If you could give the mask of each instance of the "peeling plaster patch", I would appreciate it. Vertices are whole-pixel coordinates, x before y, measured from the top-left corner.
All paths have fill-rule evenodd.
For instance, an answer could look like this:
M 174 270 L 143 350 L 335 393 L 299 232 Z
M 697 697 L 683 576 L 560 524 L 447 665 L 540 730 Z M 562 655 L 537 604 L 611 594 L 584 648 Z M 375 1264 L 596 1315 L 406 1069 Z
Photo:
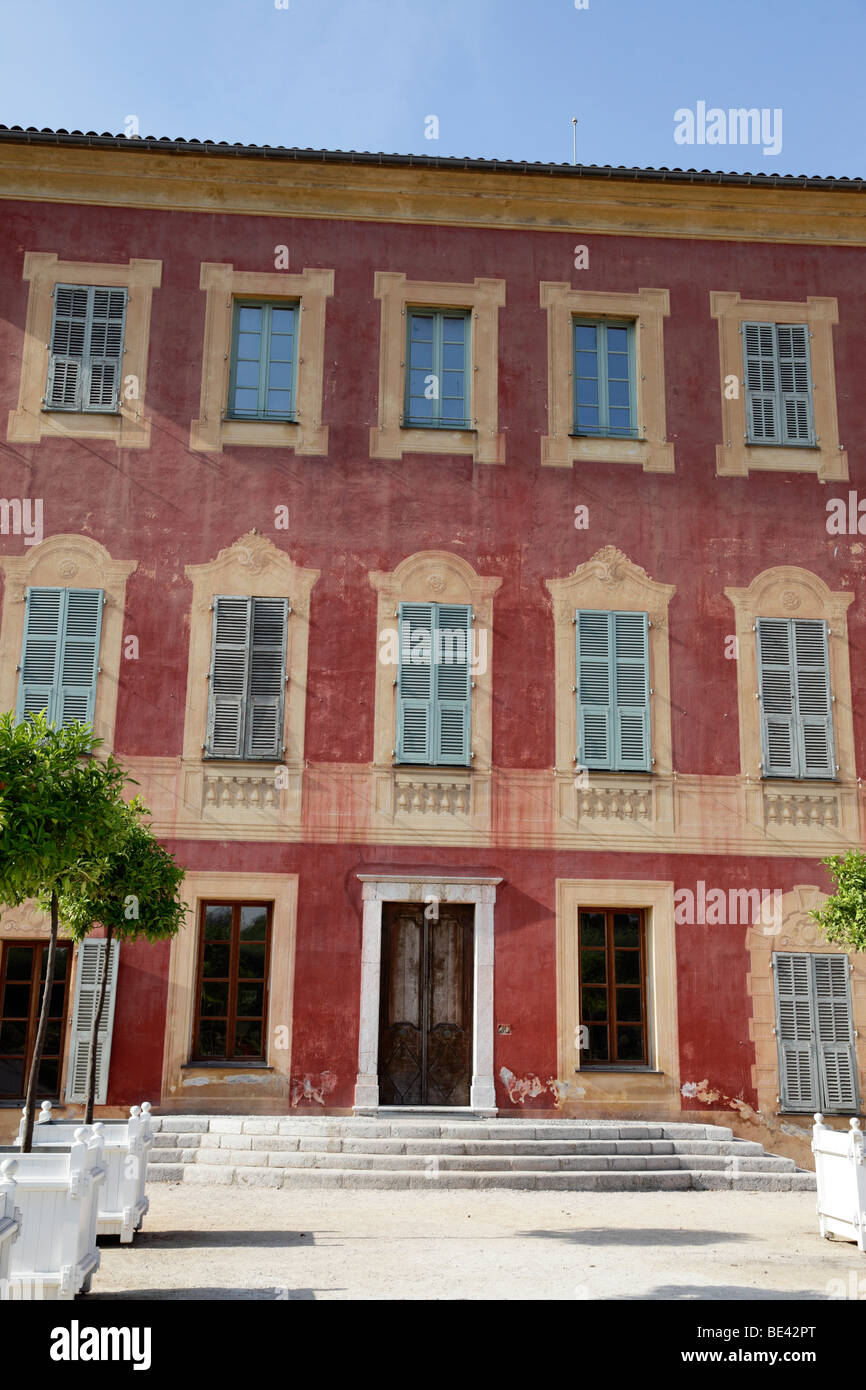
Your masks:
M 261 1074 L 256 1072 L 249 1074 L 242 1073 L 222 1078 L 227 1084 L 242 1084 L 252 1082 L 261 1085 L 262 1081 Z
M 294 1108 L 303 1102 L 314 1102 L 320 1105 L 325 1105 L 325 1097 L 333 1091 L 337 1084 L 337 1077 L 335 1073 L 326 1070 L 319 1074 L 319 1084 L 314 1086 L 314 1079 L 309 1073 L 299 1078 L 293 1078 L 291 1082 L 291 1104 Z
M 522 1078 L 518 1078 L 508 1069 L 504 1067 L 500 1071 L 500 1077 L 508 1093 L 510 1100 L 514 1103 L 523 1103 L 526 1099 L 535 1097 L 542 1094 L 547 1088 L 537 1075 L 532 1075 Z
M 184 1078 L 182 1083 L 183 1087 L 198 1086 L 204 1086 L 210 1084 L 212 1078 L 206 1077 L 199 1077 L 197 1078 Z
M 796 1125 L 786 1123 L 782 1123 L 780 1127 L 782 1132 L 787 1136 L 803 1140 L 808 1138 L 811 1143 L 811 1134 L 809 1128 L 805 1126 L 801 1127 Z
M 681 1092 L 684 1098 L 695 1098 L 697 1091 L 697 1083 L 691 1082 L 687 1082 L 682 1085 Z
M 720 1102 L 725 1107 L 734 1111 L 745 1121 L 760 1121 L 761 1117 L 751 1106 L 740 1098 L 724 1095 L 720 1090 L 710 1087 L 708 1079 L 704 1078 L 701 1082 L 687 1082 L 682 1085 L 681 1092 L 684 1098 L 694 1098 L 708 1105 L 715 1105 Z
M 555 1104 L 558 1108 L 567 1100 L 580 1100 L 585 1097 L 586 1089 L 570 1081 L 564 1081 L 552 1077 L 548 1082 L 548 1087 L 553 1095 Z

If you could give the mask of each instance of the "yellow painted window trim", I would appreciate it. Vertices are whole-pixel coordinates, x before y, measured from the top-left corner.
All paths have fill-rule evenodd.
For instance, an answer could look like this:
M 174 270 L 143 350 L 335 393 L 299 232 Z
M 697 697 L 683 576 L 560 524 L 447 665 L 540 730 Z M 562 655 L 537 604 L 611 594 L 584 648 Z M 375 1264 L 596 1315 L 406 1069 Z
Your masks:
M 592 1088 L 583 1098 L 603 1103 L 607 1091 L 613 1104 L 622 1093 L 662 1093 L 679 1109 L 679 1058 L 675 931 L 673 882 L 652 880 L 556 879 L 557 918 L 556 941 L 558 1080 L 573 1084 L 579 1073 L 579 1088 Z M 576 1045 L 576 1030 L 581 1023 L 579 993 L 579 911 L 592 907 L 616 909 L 644 909 L 646 916 L 648 970 L 647 991 L 650 1066 L 661 1075 L 651 1076 L 643 1069 L 602 1072 L 580 1068 L 580 1053 Z
M 119 448 L 148 448 L 150 443 L 151 425 L 145 407 L 152 292 L 161 285 L 162 261 L 131 259 L 126 265 L 60 261 L 56 253 L 26 251 L 22 278 L 29 283 L 29 288 L 18 405 L 8 416 L 7 440 L 17 443 L 35 443 L 46 437 L 96 438 L 115 442 Z M 52 411 L 43 409 L 48 374 L 53 308 L 53 290 L 58 283 L 88 286 L 120 287 L 128 289 L 119 411 L 115 413 Z M 138 397 L 127 400 L 123 382 L 130 376 L 137 378 Z
M 220 452 L 227 445 L 292 449 L 298 454 L 326 455 L 328 451 L 328 427 L 322 424 L 325 326 L 327 299 L 333 295 L 334 273 L 333 269 L 307 269 L 298 274 L 275 272 L 240 272 L 229 263 L 201 263 L 200 286 L 206 296 L 200 415 L 191 422 L 190 449 L 205 452 Z M 298 329 L 297 421 L 226 420 L 232 344 L 233 299 L 251 298 L 300 301 Z
M 778 566 L 759 573 L 747 588 L 726 588 L 724 593 L 734 607 L 738 658 L 736 662 L 738 690 L 741 774 L 760 783 L 762 758 L 755 626 L 759 617 L 825 621 L 829 629 L 828 646 L 829 654 L 835 753 L 839 782 L 856 782 L 856 770 L 847 610 L 854 598 L 853 593 L 831 590 L 819 576 L 797 566 Z M 767 780 L 766 787 L 807 791 L 814 783 L 812 779 L 774 779 Z
M 497 464 L 505 463 L 505 438 L 498 428 L 498 312 L 505 302 L 505 280 L 476 278 L 472 284 L 409 281 L 403 273 L 376 271 L 374 278 L 374 295 L 381 303 L 378 424 L 370 430 L 370 453 L 373 458 L 400 459 L 406 453 L 469 454 L 476 463 Z M 406 310 L 409 305 L 437 308 L 460 308 L 471 312 L 469 389 L 470 413 L 475 427 L 471 430 L 404 428 L 401 424 L 404 407 L 406 337 Z
M 235 1112 L 243 1097 L 264 1097 L 270 1102 L 270 1113 L 287 1110 L 291 1057 L 293 989 L 298 889 L 298 875 L 282 873 L 248 873 L 188 870 L 180 891 L 187 908 L 186 922 L 171 944 L 166 1015 L 161 1105 L 173 1108 L 188 1107 L 192 1098 L 207 1104 L 216 1099 L 219 1110 Z M 223 1081 L 220 1069 L 202 1068 L 198 1079 L 193 1072 L 181 1072 L 190 1055 L 196 1003 L 199 915 L 202 900 L 273 902 L 266 1060 L 273 1073 L 249 1071 L 249 1080 L 239 1089 L 237 1081 Z M 207 1083 L 184 1087 L 186 1082 L 203 1078 Z M 225 1067 L 226 1076 L 237 1076 L 237 1067 Z M 277 1036 L 277 1028 L 286 1028 L 286 1034 Z
M 22 650 L 26 592 L 29 587 L 48 587 L 102 589 L 106 595 L 103 607 L 93 728 L 96 736 L 103 741 L 102 754 L 113 753 L 118 690 L 121 671 L 126 583 L 138 562 L 113 560 L 107 550 L 92 538 L 70 534 L 50 536 L 21 556 L 0 556 L 0 567 L 5 579 L 4 599 L 0 629 L 0 709 L 15 710 Z
M 650 709 L 652 769 L 655 776 L 668 776 L 672 771 L 672 746 L 668 609 L 676 587 L 651 580 L 643 569 L 610 544 L 575 569 L 569 577 L 544 581 L 553 599 L 555 676 L 555 744 L 557 773 L 574 773 L 577 751 L 576 656 L 574 616 L 577 609 L 645 612 L 649 615 Z M 617 773 L 591 773 L 591 777 L 604 779 Z
M 799 472 L 813 473 L 823 480 L 843 480 L 848 478 L 847 452 L 840 447 L 835 380 L 832 329 L 838 322 L 838 302 L 835 298 L 809 297 L 803 302 L 741 300 L 739 292 L 710 292 L 711 316 L 718 321 L 721 376 L 721 398 L 723 442 L 716 447 L 716 472 L 718 476 L 747 477 L 750 471 Z M 750 321 L 807 324 L 810 331 L 810 350 L 813 386 L 814 429 L 818 443 L 816 448 L 754 444 L 747 443 L 746 399 L 741 324 Z M 738 398 L 729 398 L 725 388 L 733 376 L 739 384 Z
M 549 433 L 541 440 L 541 458 L 543 466 L 570 467 L 575 462 L 637 463 L 645 472 L 675 472 L 674 445 L 667 441 L 664 368 L 663 321 L 670 311 L 668 289 L 640 289 L 637 294 L 575 291 L 568 282 L 540 282 L 540 306 L 547 311 L 548 355 L 548 405 Z M 573 341 L 572 321 L 577 316 L 634 320 L 635 324 L 635 360 L 638 439 L 574 438 Z
M 747 981 L 747 992 L 752 1001 L 752 1013 L 749 1023 L 750 1036 L 754 1044 L 755 1056 L 751 1079 L 758 1096 L 758 1110 L 765 1116 L 779 1112 L 781 1085 L 779 1071 L 772 956 L 774 952 L 799 952 L 848 955 L 853 967 L 850 980 L 857 1066 L 860 1078 L 866 1077 L 866 959 L 862 955 L 826 941 L 818 925 L 810 918 L 810 911 L 823 908 L 828 896 L 815 885 L 796 885 L 791 892 L 784 894 L 781 901 L 781 928 L 777 933 L 775 922 L 751 927 L 747 937 L 750 965 Z
M 268 538 L 252 531 L 223 550 L 209 563 L 185 566 L 186 577 L 193 583 L 183 747 L 184 760 L 201 765 L 207 729 L 208 686 L 212 646 L 213 599 L 219 594 L 248 597 L 288 597 L 289 603 L 286 662 L 287 677 L 283 737 L 283 765 L 296 769 L 303 766 L 311 592 L 321 572 L 299 567 Z M 215 759 L 207 761 L 206 767 L 217 770 L 221 767 L 263 769 L 267 762 L 236 763 Z

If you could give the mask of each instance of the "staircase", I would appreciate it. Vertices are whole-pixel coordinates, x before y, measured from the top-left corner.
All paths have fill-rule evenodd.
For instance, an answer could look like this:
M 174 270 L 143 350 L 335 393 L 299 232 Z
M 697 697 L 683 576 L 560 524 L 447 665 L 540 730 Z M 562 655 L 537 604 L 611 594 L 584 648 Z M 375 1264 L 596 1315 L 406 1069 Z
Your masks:
M 315 1187 L 389 1189 L 500 1189 L 580 1191 L 680 1190 L 815 1191 L 815 1173 L 798 1169 L 792 1159 L 768 1155 L 759 1143 L 735 1139 L 730 1129 L 713 1125 L 643 1121 L 487 1119 L 441 1112 L 370 1118 L 355 1117 L 154 1116 L 155 1138 L 148 1167 L 148 1181 L 271 1187 Z

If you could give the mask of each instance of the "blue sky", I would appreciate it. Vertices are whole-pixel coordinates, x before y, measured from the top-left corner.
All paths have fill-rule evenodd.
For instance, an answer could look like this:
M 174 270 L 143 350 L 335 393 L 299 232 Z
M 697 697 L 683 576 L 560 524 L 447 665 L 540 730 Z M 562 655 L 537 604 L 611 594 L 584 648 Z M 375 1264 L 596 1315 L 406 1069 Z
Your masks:
M 141 134 L 317 147 L 570 162 L 573 116 L 578 116 L 578 158 L 584 163 L 679 166 L 761 172 L 864 175 L 866 122 L 861 99 L 866 20 L 865 0 L 716 0 L 591 0 L 579 11 L 574 0 L 287 0 L 205 0 L 0 0 L 0 123 L 124 132 L 126 117 L 137 116 Z M 776 156 L 755 145 L 682 146 L 673 142 L 674 112 L 701 102 L 709 107 L 782 109 L 782 147 Z M 425 118 L 438 117 L 439 139 L 425 139 Z

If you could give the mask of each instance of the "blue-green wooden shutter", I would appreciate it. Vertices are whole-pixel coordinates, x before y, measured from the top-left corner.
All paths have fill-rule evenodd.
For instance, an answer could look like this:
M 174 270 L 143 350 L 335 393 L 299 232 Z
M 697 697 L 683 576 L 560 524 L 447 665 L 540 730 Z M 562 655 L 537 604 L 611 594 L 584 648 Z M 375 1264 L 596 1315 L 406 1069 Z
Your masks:
M 611 615 L 615 658 L 615 767 L 620 770 L 650 770 L 649 656 L 648 645 L 648 614 L 636 612 L 616 612 Z
M 781 443 L 778 404 L 777 349 L 775 323 L 743 322 L 742 327 L 747 418 L 747 437 L 752 443 Z
M 46 404 L 53 409 L 81 410 L 87 343 L 87 321 L 91 293 L 87 288 L 64 285 L 55 286 Z
M 812 444 L 814 435 L 812 384 L 808 324 L 779 325 L 775 326 L 777 336 L 781 429 L 783 443 Z
M 433 657 L 434 608 L 432 604 L 403 603 L 399 605 L 397 715 L 396 757 L 398 762 L 429 764 L 433 756 L 435 722 Z
M 852 1005 L 851 1001 L 849 961 L 847 955 L 813 955 L 812 959 L 813 975 L 813 1003 L 819 1074 L 822 1092 L 820 1109 L 859 1112 L 859 1099 Z
M 65 592 L 65 618 L 60 666 L 56 721 L 61 727 L 74 723 L 91 724 L 94 716 L 103 602 L 103 592 L 99 590 L 82 590 L 70 589 Z
M 29 715 L 45 712 L 49 721 L 54 723 L 60 657 L 65 593 L 62 588 L 29 588 L 26 595 L 23 645 L 16 711 L 16 722 L 21 722 Z
M 16 711 L 16 720 L 44 710 L 50 722 L 60 727 L 74 723 L 92 723 L 94 715 L 103 601 L 103 591 L 50 588 L 34 588 L 27 591 L 21 673 Z
M 757 622 L 757 640 L 761 723 L 762 769 L 765 776 L 797 776 L 797 753 L 796 716 L 790 620 L 759 618 Z
M 773 957 L 776 1015 L 776 1031 L 778 1051 L 781 1100 L 784 1110 L 813 1112 L 818 1108 L 819 1096 L 817 1053 L 813 1025 L 813 995 L 809 953 L 774 953 Z
M 613 686 L 611 614 L 607 611 L 585 610 L 576 612 L 577 696 L 578 726 L 578 762 L 587 768 L 610 769 L 613 765 L 615 741 L 614 690 Z
M 284 598 L 252 598 L 251 643 L 249 669 L 249 688 L 245 718 L 246 733 L 245 740 L 246 756 L 250 758 L 277 759 L 282 755 L 283 716 L 284 712 L 288 600 Z
M 122 288 L 93 288 L 91 294 L 89 345 L 86 381 L 87 385 L 82 407 L 86 411 L 112 411 L 117 410 L 122 366 L 127 291 Z
M 435 605 L 434 668 L 435 715 L 434 734 L 434 760 L 437 765 L 468 765 L 470 761 L 471 633 L 472 611 L 468 605 Z
M 127 292 L 125 288 L 110 288 L 57 285 L 54 292 L 54 303 L 46 403 L 50 408 L 100 412 L 115 411 L 118 407 L 122 367 Z
M 826 778 L 836 776 L 832 718 L 827 627 L 823 621 L 793 620 L 793 640 L 796 670 L 796 694 L 798 747 L 800 775 L 804 777 Z
M 251 599 L 247 597 L 219 596 L 214 599 L 214 610 L 206 750 L 210 757 L 240 758 L 244 748 L 244 722 L 248 677 L 250 643 Z

